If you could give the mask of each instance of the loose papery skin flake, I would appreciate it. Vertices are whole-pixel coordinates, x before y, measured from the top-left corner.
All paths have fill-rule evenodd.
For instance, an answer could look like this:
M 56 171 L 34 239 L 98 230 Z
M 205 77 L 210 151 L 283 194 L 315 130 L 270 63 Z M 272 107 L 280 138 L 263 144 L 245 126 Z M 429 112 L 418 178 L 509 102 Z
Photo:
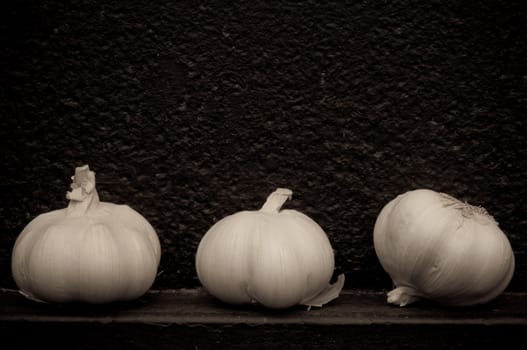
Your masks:
M 377 256 L 383 268 L 390 276 L 396 288 L 388 293 L 388 303 L 404 306 L 423 298 L 433 300 L 446 305 L 457 306 L 465 306 L 486 303 L 501 294 L 509 284 L 514 272 L 515 262 L 512 248 L 505 234 L 501 231 L 493 217 L 482 208 L 469 205 L 445 194 L 426 189 L 419 189 L 401 194 L 384 206 L 377 218 L 374 229 L 374 245 Z

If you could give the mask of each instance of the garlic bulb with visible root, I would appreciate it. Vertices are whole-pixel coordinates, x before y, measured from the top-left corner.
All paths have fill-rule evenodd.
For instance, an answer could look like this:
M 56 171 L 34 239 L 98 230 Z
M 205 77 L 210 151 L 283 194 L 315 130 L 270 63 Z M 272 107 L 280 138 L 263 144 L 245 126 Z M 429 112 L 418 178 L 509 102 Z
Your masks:
M 257 211 L 242 211 L 224 218 L 212 226 L 202 239 L 199 245 L 196 256 L 196 268 L 198 276 L 205 289 L 222 301 L 233 304 L 242 304 L 257 303 L 269 308 L 281 309 L 300 304 L 311 306 L 320 306 L 338 297 L 344 283 L 344 275 L 340 275 L 335 285 L 329 284 L 334 271 L 334 254 L 328 238 L 320 226 L 306 215 L 294 210 L 280 210 L 283 204 L 292 194 L 291 190 L 279 188 L 269 196 L 262 208 Z
M 383 268 L 391 277 L 396 288 L 388 293 L 388 303 L 404 306 L 422 298 L 453 306 L 465 306 L 486 303 L 501 294 L 508 285 L 513 275 L 515 264 L 513 252 L 509 241 L 493 218 L 482 208 L 469 205 L 445 194 L 426 189 L 420 189 L 401 194 L 384 206 L 376 221 L 374 229 L 374 245 L 376 253 Z
M 134 299 L 144 294 L 151 286 L 156 276 L 161 253 L 160 245 L 157 234 L 144 217 L 128 206 L 104 202 L 100 202 L 95 186 L 95 173 L 87 165 L 76 168 L 71 191 L 66 194 L 70 201 L 68 207 L 39 215 L 28 224 L 16 240 L 12 256 L 12 271 L 14 279 L 22 294 L 31 299 L 52 303 L 81 302 L 97 304 Z

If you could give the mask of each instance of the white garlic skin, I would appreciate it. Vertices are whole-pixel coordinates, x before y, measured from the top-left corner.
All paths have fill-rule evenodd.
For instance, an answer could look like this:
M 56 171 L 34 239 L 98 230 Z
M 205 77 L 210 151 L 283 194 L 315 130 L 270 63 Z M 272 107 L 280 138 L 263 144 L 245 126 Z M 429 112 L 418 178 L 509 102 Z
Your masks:
M 242 304 L 257 303 L 269 308 L 280 309 L 303 303 L 318 294 L 328 286 L 334 270 L 334 254 L 328 238 L 320 226 L 306 215 L 294 210 L 284 210 L 275 213 L 260 211 L 241 211 L 224 218 L 212 226 L 200 242 L 196 256 L 196 268 L 199 279 L 207 291 L 219 299 L 229 304 Z
M 388 302 L 403 306 L 421 298 L 433 300 L 446 305 L 457 306 L 465 306 L 486 303 L 501 294 L 508 285 L 513 275 L 515 266 L 514 254 L 508 239 L 491 216 L 482 208 L 474 207 L 441 193 L 426 189 L 419 189 L 399 195 L 382 209 L 376 221 L 374 229 L 374 245 L 376 253 L 383 268 L 389 274 L 397 288 L 388 294 Z
M 52 303 L 83 302 L 95 304 L 131 300 L 141 296 L 150 288 L 155 279 L 161 253 L 159 240 L 153 228 L 139 213 L 127 206 L 110 203 L 99 202 L 97 208 L 82 216 L 67 217 L 67 209 L 62 209 L 39 215 L 28 224 L 16 240 L 12 256 L 12 271 L 14 279 L 22 294 L 32 299 Z

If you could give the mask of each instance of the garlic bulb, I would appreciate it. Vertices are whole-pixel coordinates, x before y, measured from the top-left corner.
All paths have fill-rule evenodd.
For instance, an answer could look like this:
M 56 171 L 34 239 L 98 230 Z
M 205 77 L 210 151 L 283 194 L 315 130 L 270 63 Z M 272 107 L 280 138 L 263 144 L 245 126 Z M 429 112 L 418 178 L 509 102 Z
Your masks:
M 391 277 L 396 288 L 388 293 L 388 303 L 404 306 L 422 298 L 433 300 L 446 305 L 461 306 L 485 303 L 500 295 L 508 285 L 513 275 L 515 264 L 512 248 L 506 236 L 485 209 L 464 203 L 448 195 L 425 189 L 419 189 L 402 194 L 391 201 L 381 210 L 374 227 L 374 245 L 376 253 L 383 268 Z
M 226 217 L 213 225 L 204 236 L 199 245 L 196 256 L 196 268 L 199 279 L 205 288 L 213 295 L 226 303 L 237 304 L 257 303 L 266 307 L 278 309 L 300 304 L 311 306 L 321 306 L 338 296 L 345 281 L 342 274 L 334 285 L 329 285 L 334 269 L 334 254 L 327 236 L 320 226 L 306 215 L 294 210 L 280 210 L 285 201 L 292 196 L 292 190 L 279 188 L 269 196 L 261 209 L 257 211 L 242 211 Z
M 95 186 L 95 173 L 87 165 L 76 168 L 71 189 L 66 196 L 70 201 L 68 207 L 39 215 L 28 224 L 16 240 L 12 256 L 12 271 L 14 279 L 22 294 L 29 298 L 39 301 L 60 303 L 67 302 L 84 302 L 97 304 L 135 299 L 145 293 L 151 286 L 156 276 L 161 253 L 158 237 L 154 230 L 144 217 L 126 205 L 118 205 L 110 203 L 100 202 Z

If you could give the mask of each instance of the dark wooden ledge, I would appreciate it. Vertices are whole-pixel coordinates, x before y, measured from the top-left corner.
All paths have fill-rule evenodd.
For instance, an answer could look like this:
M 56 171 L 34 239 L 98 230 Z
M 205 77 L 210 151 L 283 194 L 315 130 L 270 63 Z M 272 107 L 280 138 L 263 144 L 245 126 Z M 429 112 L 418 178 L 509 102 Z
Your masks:
M 470 308 L 450 308 L 423 302 L 404 308 L 386 305 L 384 293 L 367 291 L 344 291 L 339 298 L 321 308 L 308 308 L 300 306 L 287 310 L 272 310 L 251 306 L 240 307 L 228 305 L 219 302 L 200 289 L 176 290 L 151 291 L 137 301 L 110 305 L 52 305 L 37 303 L 26 299 L 13 290 L 3 290 L 0 295 L 1 312 L 0 321 L 60 322 L 139 323 L 180 324 L 247 324 L 251 325 L 272 324 L 342 325 L 389 324 L 449 324 L 494 325 L 527 325 L 527 293 L 507 293 L 489 304 Z
M 527 331 L 527 293 L 506 293 L 488 304 L 469 308 L 448 308 L 428 302 L 423 302 L 404 308 L 386 305 L 384 293 L 367 291 L 344 291 L 338 299 L 321 308 L 296 307 L 286 310 L 274 311 L 252 306 L 235 307 L 219 302 L 200 289 L 151 291 L 140 299 L 132 302 L 99 306 L 81 305 L 49 305 L 29 301 L 13 290 L 1 290 L 0 295 L 0 327 L 4 343 L 8 339 L 21 346 L 44 343 L 61 348 L 150 348 L 154 349 L 175 348 L 201 349 L 206 348 L 297 348 L 347 348 L 346 344 L 355 344 L 354 348 L 428 348 L 490 348 L 505 345 L 521 339 Z

